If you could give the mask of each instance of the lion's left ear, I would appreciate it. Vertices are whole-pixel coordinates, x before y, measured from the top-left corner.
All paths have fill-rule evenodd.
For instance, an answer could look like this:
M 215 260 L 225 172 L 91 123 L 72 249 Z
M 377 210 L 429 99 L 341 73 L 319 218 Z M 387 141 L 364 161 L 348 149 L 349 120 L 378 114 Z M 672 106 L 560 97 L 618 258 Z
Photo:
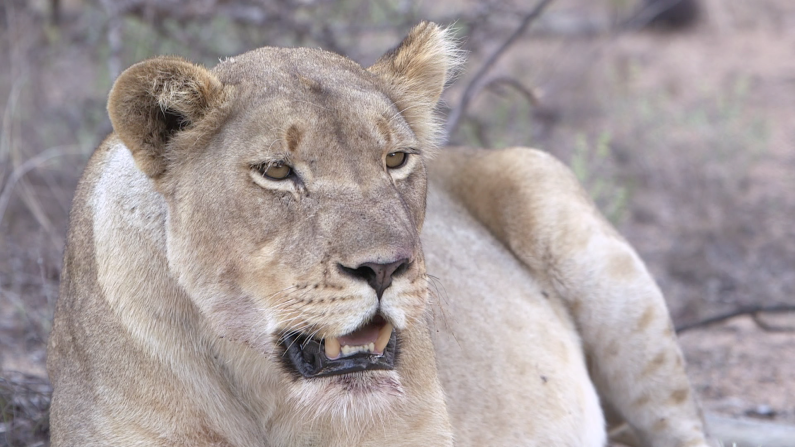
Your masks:
M 384 55 L 372 66 L 368 70 L 384 79 L 390 91 L 388 93 L 423 145 L 435 146 L 442 129 L 442 124 L 435 114 L 435 109 L 445 85 L 463 62 L 462 52 L 457 46 L 448 29 L 444 29 L 435 23 L 423 22 L 413 28 L 399 46 Z

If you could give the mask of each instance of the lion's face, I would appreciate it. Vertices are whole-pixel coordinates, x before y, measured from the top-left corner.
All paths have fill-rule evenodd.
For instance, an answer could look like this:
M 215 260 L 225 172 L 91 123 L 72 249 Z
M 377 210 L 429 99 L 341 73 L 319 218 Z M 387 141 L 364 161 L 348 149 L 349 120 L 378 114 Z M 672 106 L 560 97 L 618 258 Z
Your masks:
M 205 148 L 173 169 L 166 194 L 170 209 L 168 228 L 169 258 L 181 281 L 221 333 L 281 356 L 286 346 L 303 352 L 309 365 L 299 359 L 301 352 L 288 356 L 304 376 L 338 372 L 328 359 L 347 358 L 352 350 L 378 354 L 378 361 L 363 355 L 344 368 L 390 367 L 392 362 L 381 362 L 392 329 L 403 330 L 422 314 L 426 298 L 426 281 L 419 239 L 426 190 L 425 151 L 395 105 L 378 87 L 373 76 L 361 69 L 337 70 L 333 80 L 327 80 L 328 68 L 317 74 L 299 51 L 287 55 L 279 75 L 236 83 L 234 112 Z M 230 64 L 255 64 L 258 57 L 280 60 L 270 55 L 258 53 L 241 56 L 216 68 L 223 81 Z M 394 355 L 394 340 L 388 353 Z
M 403 334 L 411 334 L 424 312 L 428 290 L 419 236 L 425 212 L 426 177 L 425 162 L 433 148 L 433 110 L 453 61 L 443 32 L 433 24 L 417 26 L 402 45 L 367 70 L 344 58 L 317 50 L 260 49 L 222 62 L 211 72 L 173 58 L 154 59 L 132 67 L 117 82 L 108 105 L 115 130 L 135 157 L 137 165 L 152 178 L 168 204 L 167 251 L 170 269 L 217 333 L 274 359 L 280 373 L 310 387 L 330 383 L 361 391 L 400 394 L 400 349 L 412 349 Z

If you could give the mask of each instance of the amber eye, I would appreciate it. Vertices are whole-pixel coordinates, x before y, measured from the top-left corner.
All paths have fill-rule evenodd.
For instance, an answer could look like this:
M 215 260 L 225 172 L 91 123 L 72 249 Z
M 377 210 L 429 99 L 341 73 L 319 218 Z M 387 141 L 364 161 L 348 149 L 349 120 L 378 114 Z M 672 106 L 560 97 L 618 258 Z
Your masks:
M 395 152 L 387 154 L 386 159 L 386 164 L 387 168 L 391 169 L 395 169 L 403 166 L 406 162 L 408 158 L 408 154 L 404 152 Z
M 268 163 L 263 163 L 262 165 L 258 166 L 257 170 L 264 176 L 276 180 L 283 180 L 287 178 L 292 172 L 292 168 L 281 161 L 276 162 Z

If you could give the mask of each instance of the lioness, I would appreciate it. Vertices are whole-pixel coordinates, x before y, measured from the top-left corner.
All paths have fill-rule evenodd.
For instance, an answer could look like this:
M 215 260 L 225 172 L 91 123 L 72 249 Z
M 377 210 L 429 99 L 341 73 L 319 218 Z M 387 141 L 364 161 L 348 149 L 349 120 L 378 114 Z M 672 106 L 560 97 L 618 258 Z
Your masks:
M 132 66 L 117 79 L 107 104 L 114 131 L 92 156 L 75 196 L 59 300 L 49 348 L 48 370 L 54 387 L 51 422 L 53 446 L 603 446 L 607 440 L 602 405 L 615 409 L 647 446 L 705 446 L 705 439 L 663 298 L 638 256 L 595 209 L 569 171 L 550 156 L 535 150 L 434 149 L 440 125 L 433 112 L 444 86 L 460 57 L 447 32 L 433 23 L 423 23 L 367 70 L 344 57 L 320 50 L 263 48 L 226 60 L 210 71 L 175 57 L 156 58 Z

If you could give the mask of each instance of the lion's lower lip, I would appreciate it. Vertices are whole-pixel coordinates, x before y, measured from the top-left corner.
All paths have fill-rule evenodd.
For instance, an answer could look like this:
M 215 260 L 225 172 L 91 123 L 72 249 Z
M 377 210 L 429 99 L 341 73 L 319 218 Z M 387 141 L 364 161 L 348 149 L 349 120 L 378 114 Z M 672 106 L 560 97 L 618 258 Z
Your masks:
M 361 352 L 348 356 L 331 359 L 326 355 L 323 343 L 299 333 L 287 335 L 283 342 L 285 349 L 284 355 L 288 368 L 293 369 L 306 378 L 310 378 L 344 374 L 372 370 L 393 370 L 398 351 L 396 331 L 392 331 L 390 338 L 382 354 L 367 352 Z

